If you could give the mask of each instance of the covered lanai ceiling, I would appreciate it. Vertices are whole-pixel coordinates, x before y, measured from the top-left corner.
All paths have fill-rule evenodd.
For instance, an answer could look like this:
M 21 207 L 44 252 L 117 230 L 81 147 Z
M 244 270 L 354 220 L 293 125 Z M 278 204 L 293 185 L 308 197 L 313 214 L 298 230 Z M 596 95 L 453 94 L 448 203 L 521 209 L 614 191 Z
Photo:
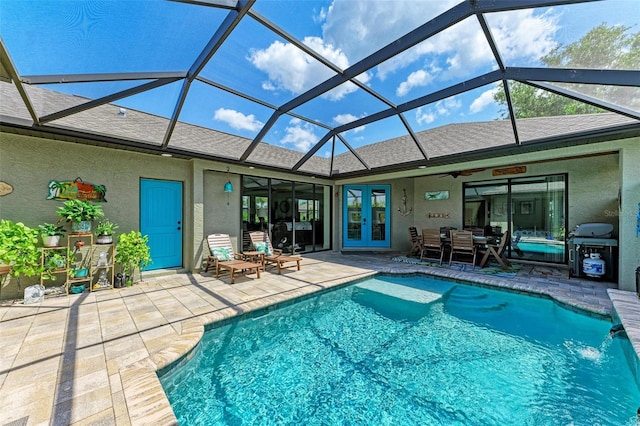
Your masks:
M 636 0 L 577 1 L 516 0 L 456 1 L 298 0 L 54 1 L 1 0 L 2 73 L 0 112 L 2 130 L 193 158 L 202 158 L 315 175 L 339 177 L 443 164 L 550 147 L 640 135 L 640 9 Z M 601 43 L 582 39 L 603 28 L 623 28 L 633 42 L 622 46 L 624 61 Z M 565 98 L 577 101 L 571 115 L 544 117 L 527 103 Z M 534 89 L 535 97 L 514 96 L 515 85 L 522 83 Z M 570 59 L 553 54 L 572 50 Z

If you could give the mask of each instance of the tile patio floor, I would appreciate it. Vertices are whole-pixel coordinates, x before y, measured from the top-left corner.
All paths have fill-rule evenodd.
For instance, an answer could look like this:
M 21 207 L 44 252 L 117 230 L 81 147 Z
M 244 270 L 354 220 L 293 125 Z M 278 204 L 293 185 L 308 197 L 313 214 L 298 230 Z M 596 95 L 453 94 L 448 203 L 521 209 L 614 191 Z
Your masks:
M 269 270 L 257 281 L 254 275 L 236 278 L 234 286 L 229 285 L 228 275 L 219 280 L 209 274 L 177 274 L 147 279 L 134 287 L 50 298 L 39 304 L 5 304 L 0 307 L 0 425 L 86 425 L 175 424 L 175 418 L 161 388 L 155 372 L 189 351 L 200 340 L 206 324 L 381 272 L 398 273 L 428 272 L 434 275 L 551 296 L 566 306 L 582 309 L 598 314 L 610 315 L 614 305 L 628 332 L 636 351 L 640 353 L 640 304 L 635 293 L 613 290 L 613 284 L 572 278 L 568 279 L 567 270 L 549 274 L 542 269 L 524 265 L 516 278 L 502 278 L 390 261 L 391 255 L 338 254 L 334 251 L 304 255 L 301 271 L 289 270 L 279 276 Z

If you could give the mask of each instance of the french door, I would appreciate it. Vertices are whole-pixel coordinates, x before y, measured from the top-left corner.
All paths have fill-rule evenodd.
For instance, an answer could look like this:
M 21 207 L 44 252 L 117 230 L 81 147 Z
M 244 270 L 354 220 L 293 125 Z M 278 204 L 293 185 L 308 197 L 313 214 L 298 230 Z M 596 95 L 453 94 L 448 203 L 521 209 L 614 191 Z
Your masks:
M 344 185 L 343 208 L 343 247 L 390 247 L 390 230 L 387 219 L 390 215 L 390 185 Z

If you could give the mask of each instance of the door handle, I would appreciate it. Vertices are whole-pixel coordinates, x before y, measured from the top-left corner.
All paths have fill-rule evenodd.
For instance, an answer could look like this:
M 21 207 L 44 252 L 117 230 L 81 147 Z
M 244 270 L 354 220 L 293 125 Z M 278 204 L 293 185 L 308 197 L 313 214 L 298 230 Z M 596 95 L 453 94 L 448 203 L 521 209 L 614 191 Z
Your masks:
M 366 217 L 363 218 L 363 222 L 366 226 Z
M 177 227 L 177 230 L 181 230 L 181 227 Z

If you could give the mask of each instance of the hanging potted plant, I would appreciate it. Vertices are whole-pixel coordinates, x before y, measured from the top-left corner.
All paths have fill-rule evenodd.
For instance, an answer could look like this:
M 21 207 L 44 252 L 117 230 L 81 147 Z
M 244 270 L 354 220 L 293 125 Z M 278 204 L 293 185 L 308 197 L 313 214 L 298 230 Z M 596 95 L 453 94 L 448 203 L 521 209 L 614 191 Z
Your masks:
M 41 256 L 38 246 L 38 241 L 39 231 L 28 227 L 21 223 L 2 219 L 0 223 L 0 276 L 4 277 L 0 284 L 4 281 L 9 274 L 13 277 L 18 278 L 18 288 L 20 287 L 19 278 L 24 275 L 28 277 L 36 275 L 41 273 L 43 269 L 41 265 Z
M 113 241 L 113 236 L 116 230 L 119 226 L 115 223 L 109 220 L 110 219 L 105 219 L 97 224 L 95 230 L 95 234 L 97 235 L 96 244 L 111 244 Z
M 151 262 L 150 249 L 148 243 L 148 236 L 144 236 L 138 231 L 132 231 L 126 234 L 122 234 L 118 236 L 118 243 L 116 248 L 115 261 L 120 264 L 125 275 L 126 279 L 126 286 L 132 286 L 134 274 L 136 269 L 140 270 L 146 266 Z
M 60 247 L 59 241 L 65 231 L 66 232 L 63 226 L 49 223 L 45 223 L 37 226 L 39 227 L 44 247 Z
M 101 206 L 77 199 L 65 201 L 63 206 L 58 207 L 57 214 L 64 220 L 71 223 L 73 233 L 79 234 L 91 232 L 92 221 L 104 217 L 104 213 Z

